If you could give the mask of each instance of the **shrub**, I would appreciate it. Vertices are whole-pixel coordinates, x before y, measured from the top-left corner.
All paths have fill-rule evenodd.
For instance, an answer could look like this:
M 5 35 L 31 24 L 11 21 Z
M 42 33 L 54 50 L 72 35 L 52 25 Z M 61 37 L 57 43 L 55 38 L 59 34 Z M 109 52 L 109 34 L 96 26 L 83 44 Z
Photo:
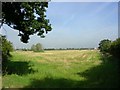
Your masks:
M 9 60 L 9 56 L 10 58 L 11 56 L 10 52 L 14 50 L 13 47 L 12 43 L 11 42 L 7 40 L 5 36 L 0 36 L 0 42 L 2 42 L 0 45 L 0 50 L 2 53 L 2 72 L 5 73 L 6 73 L 7 65 Z
M 13 47 L 12 43 L 11 42 L 7 40 L 5 36 L 0 36 L 0 40 L 2 43 L 0 46 L 0 48 L 2 52 L 2 60 L 3 62 L 7 61 L 10 56 L 11 56 L 10 53 L 10 52 L 14 50 Z
M 109 53 L 109 50 L 111 45 L 111 41 L 107 39 L 103 39 L 105 40 L 100 41 L 98 49 L 99 47 L 100 51 L 100 52 L 105 53 Z
M 120 58 L 120 54 L 119 56 L 120 52 L 120 38 L 119 38 L 114 41 L 112 43 L 110 47 L 110 51 L 109 49 L 110 52 L 109 53 L 114 56 L 118 58 Z
M 108 53 L 117 58 L 120 58 L 120 54 L 119 56 L 120 52 L 120 38 L 116 39 L 115 41 L 111 42 L 111 41 L 107 39 L 103 40 L 99 43 L 99 47 L 100 51 L 104 54 Z

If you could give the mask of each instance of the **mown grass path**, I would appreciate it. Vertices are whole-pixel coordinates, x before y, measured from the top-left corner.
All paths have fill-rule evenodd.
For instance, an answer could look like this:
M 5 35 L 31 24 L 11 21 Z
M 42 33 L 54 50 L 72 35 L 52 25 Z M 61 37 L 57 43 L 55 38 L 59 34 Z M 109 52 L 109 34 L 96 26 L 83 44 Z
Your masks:
M 118 74 L 117 67 L 118 69 L 117 63 L 112 60 L 107 60 L 107 58 L 101 57 L 100 52 L 96 50 L 55 50 L 51 51 L 48 51 L 37 53 L 30 51 L 18 51 L 12 52 L 12 56 L 10 63 L 8 63 L 8 67 L 10 68 L 10 71 L 5 71 L 9 73 L 3 76 L 3 88 L 7 88 L 5 87 L 12 88 L 56 88 L 63 87 L 61 88 L 68 87 L 70 88 L 75 87 L 109 87 L 107 88 L 114 87 L 118 87 Z

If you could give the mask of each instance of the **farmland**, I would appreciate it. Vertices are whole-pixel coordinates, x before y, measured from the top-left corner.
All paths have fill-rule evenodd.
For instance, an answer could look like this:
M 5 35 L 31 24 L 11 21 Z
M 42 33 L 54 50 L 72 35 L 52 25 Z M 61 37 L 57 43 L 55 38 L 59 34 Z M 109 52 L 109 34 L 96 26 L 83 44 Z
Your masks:
M 52 50 L 48 51 L 41 52 L 23 51 L 17 51 L 11 52 L 12 56 L 8 64 L 8 70 L 6 70 L 6 74 L 4 75 L 2 79 L 3 79 L 2 84 L 3 88 L 67 88 L 65 87 L 74 88 L 78 87 L 83 88 L 105 87 L 109 88 L 114 87 L 118 87 L 118 65 L 116 61 L 109 57 L 106 57 L 102 56 L 98 50 Z

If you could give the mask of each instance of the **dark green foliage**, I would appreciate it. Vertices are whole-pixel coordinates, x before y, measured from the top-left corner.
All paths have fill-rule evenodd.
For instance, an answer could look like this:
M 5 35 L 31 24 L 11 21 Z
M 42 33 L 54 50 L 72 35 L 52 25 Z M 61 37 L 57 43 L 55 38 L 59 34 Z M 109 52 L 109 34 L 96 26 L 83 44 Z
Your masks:
M 98 49 L 99 47 L 100 51 L 100 52 L 105 53 L 109 52 L 110 44 L 111 46 L 111 41 L 107 39 L 103 39 L 105 40 L 100 41 Z
M 41 44 L 39 43 L 35 44 L 37 45 L 32 45 L 31 50 L 35 52 L 43 52 L 44 50 Z
M 2 2 L 2 22 L 1 27 L 3 24 L 3 23 L 8 25 L 9 26 L 14 29 L 19 30 L 19 35 L 17 36 L 21 36 L 21 41 L 25 43 L 28 43 L 29 36 L 37 33 L 37 35 L 42 37 L 42 38 L 46 37 L 44 35 L 45 32 L 46 34 L 49 33 L 47 32 L 52 30 L 51 25 L 50 23 L 49 25 L 49 21 L 50 20 L 46 19 L 45 11 L 46 13 L 46 8 L 48 8 L 48 2 Z M 37 18 L 36 16 L 37 14 Z
M 0 49 L 2 52 L 2 72 L 4 73 L 5 72 L 7 67 L 7 63 L 9 62 L 9 59 L 11 56 L 10 52 L 14 50 L 13 47 L 12 43 L 5 38 L 5 36 L 0 36 L 0 42 L 2 42 L 1 46 L 0 44 Z
M 12 43 L 5 38 L 5 36 L 0 36 L 0 39 L 2 43 L 0 46 L 0 48 L 2 52 L 2 60 L 3 62 L 7 61 L 7 59 L 11 56 L 10 53 L 10 52 L 14 50 L 13 47 Z
M 119 56 L 120 52 L 120 38 L 116 39 L 115 41 L 111 42 L 111 41 L 107 39 L 108 40 L 102 40 L 99 45 L 99 48 L 101 52 L 105 54 L 108 53 L 117 58 L 120 58 L 120 54 Z
M 112 42 L 110 49 L 110 52 L 109 53 L 118 58 L 120 58 L 120 38 L 116 39 L 116 40 Z

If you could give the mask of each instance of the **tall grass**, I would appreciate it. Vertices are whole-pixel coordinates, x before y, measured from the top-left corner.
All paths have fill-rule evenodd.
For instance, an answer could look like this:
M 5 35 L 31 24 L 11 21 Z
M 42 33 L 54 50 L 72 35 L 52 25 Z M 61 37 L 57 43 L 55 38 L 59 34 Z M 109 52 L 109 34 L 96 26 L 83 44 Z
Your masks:
M 112 60 L 113 61 L 110 61 L 100 55 L 99 51 L 95 50 L 61 50 L 63 51 L 55 50 L 56 51 L 52 50 L 53 51 L 38 52 L 40 53 L 29 51 L 16 51 L 11 53 L 13 57 L 11 59 L 10 63 L 8 63 L 9 65 L 8 70 L 12 70 L 10 71 L 6 71 L 9 73 L 6 73 L 3 77 L 3 88 L 9 87 L 10 88 L 26 88 L 30 87 L 36 88 L 40 87 L 45 88 L 49 88 L 70 87 L 68 88 L 75 87 L 118 87 L 118 72 L 117 67 L 118 69 L 117 63 Z M 104 61 L 108 60 L 107 61 L 107 62 Z

